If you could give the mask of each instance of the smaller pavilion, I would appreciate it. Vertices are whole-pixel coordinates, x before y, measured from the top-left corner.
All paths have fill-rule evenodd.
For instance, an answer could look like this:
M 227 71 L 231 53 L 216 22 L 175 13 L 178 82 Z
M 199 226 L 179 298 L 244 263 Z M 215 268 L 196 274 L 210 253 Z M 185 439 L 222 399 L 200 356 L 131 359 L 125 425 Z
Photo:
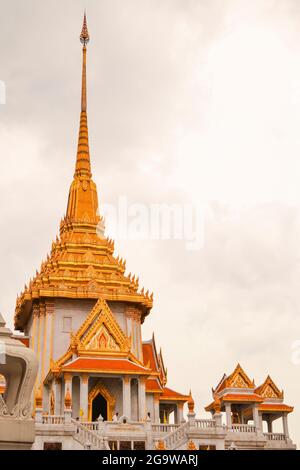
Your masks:
M 211 413 L 213 417 L 217 412 L 225 412 L 227 428 L 233 429 L 237 429 L 244 425 L 253 425 L 255 429 L 263 432 L 263 421 L 267 423 L 268 434 L 273 432 L 273 421 L 281 418 L 283 425 L 283 433 L 287 438 L 289 437 L 288 426 L 288 415 L 294 408 L 283 403 L 284 396 L 283 391 L 280 391 L 269 375 L 261 386 L 256 387 L 254 380 L 250 379 L 240 365 L 239 363 L 234 371 L 228 376 L 225 373 L 216 388 L 212 389 L 213 401 L 204 409 Z
M 280 391 L 269 375 L 268 375 L 266 379 L 263 384 L 256 388 L 255 392 L 263 398 L 263 402 L 259 406 L 259 415 L 261 423 L 261 427 L 264 420 L 267 424 L 267 429 L 268 433 L 273 433 L 273 422 L 278 419 L 282 419 L 283 434 L 287 437 L 289 437 L 288 422 L 288 414 L 292 412 L 294 408 L 285 404 L 284 403 L 284 391 Z

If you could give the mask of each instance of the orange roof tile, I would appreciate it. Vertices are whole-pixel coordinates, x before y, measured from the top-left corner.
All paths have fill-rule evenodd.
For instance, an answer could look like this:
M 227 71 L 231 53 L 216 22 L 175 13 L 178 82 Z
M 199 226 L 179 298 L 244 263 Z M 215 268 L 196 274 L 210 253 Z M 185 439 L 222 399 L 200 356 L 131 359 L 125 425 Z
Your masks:
M 118 373 L 136 373 L 140 374 L 149 375 L 150 370 L 136 364 L 126 359 L 108 359 L 86 358 L 81 357 L 76 359 L 72 362 L 62 367 L 62 371 L 86 371 L 95 372 Z
M 178 400 L 186 402 L 189 398 L 189 396 L 181 394 L 169 388 L 165 387 L 163 390 L 163 394 L 160 396 L 160 400 Z
M 259 405 L 259 410 L 262 411 L 283 412 L 282 411 L 288 412 L 288 413 L 293 411 L 294 408 L 290 406 L 284 404 L 276 403 L 263 403 Z
M 150 366 L 150 367 L 153 371 L 158 372 L 158 371 L 155 359 L 154 352 L 153 348 L 152 343 L 143 343 L 143 357 L 145 366 L 147 366 L 149 362 Z
M 162 393 L 163 391 L 161 387 L 159 385 L 157 381 L 158 380 L 151 379 L 147 379 L 146 382 L 146 392 L 153 392 Z
M 263 400 L 263 398 L 256 394 L 237 394 L 229 393 L 231 394 L 226 394 L 220 397 L 220 400 L 223 401 L 246 402 L 262 402 Z

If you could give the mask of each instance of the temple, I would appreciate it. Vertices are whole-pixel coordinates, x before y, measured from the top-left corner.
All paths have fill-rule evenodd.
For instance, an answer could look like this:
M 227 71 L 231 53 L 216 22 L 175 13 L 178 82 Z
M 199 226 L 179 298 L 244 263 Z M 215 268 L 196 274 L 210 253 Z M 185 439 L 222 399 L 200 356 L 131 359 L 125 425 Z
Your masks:
M 140 288 L 138 276 L 125 274 L 126 264 L 124 260 L 114 255 L 114 242 L 104 236 L 104 219 L 99 215 L 97 187 L 92 179 L 87 117 L 87 46 L 90 39 L 85 15 L 80 40 L 82 44 L 82 79 L 79 135 L 74 175 L 69 194 L 66 213 L 60 224 L 60 234 L 52 244 L 51 252 L 43 262 L 40 269 L 17 300 L 15 316 L 15 328 L 23 332 L 39 359 L 39 369 L 35 392 L 42 396 L 43 412 L 54 415 L 63 413 L 66 393 L 71 397 L 72 418 L 84 421 L 95 421 L 99 416 L 108 421 L 117 413 L 128 420 L 143 421 L 149 415 L 156 424 L 162 420 L 167 424 L 170 414 L 175 417 L 175 422 L 180 423 L 183 418 L 183 406 L 189 396 L 166 388 L 167 376 L 161 352 L 157 352 L 154 336 L 150 341 L 142 342 L 141 326 L 150 312 L 153 304 L 153 295 Z
M 235 444 L 245 448 L 272 447 L 294 448 L 288 436 L 287 415 L 293 409 L 283 404 L 283 396 L 269 377 L 259 388 L 254 385 L 239 366 L 232 375 L 223 377 L 213 394 L 214 402 L 205 409 L 212 414 L 211 419 L 196 419 L 192 392 L 179 393 L 167 387 L 167 372 L 161 352 L 157 350 L 154 335 L 149 341 L 143 341 L 141 328 L 153 305 L 153 295 L 139 287 L 139 277 L 126 273 L 126 262 L 114 253 L 114 242 L 105 236 L 104 221 L 99 212 L 97 187 L 92 178 L 87 115 L 87 47 L 90 38 L 85 14 L 80 39 L 82 46 L 82 75 L 79 135 L 74 175 L 70 188 L 66 213 L 60 224 L 59 236 L 53 241 L 51 251 L 25 289 L 17 299 L 15 315 L 15 328 L 23 333 L 22 342 L 34 351 L 38 358 L 39 366 L 34 389 L 34 414 L 36 425 L 36 439 L 32 449 L 225 449 Z M 283 420 L 283 433 L 277 436 L 272 430 L 272 422 L 279 418 Z M 5 390 L 5 381 L 0 375 L 0 394 Z M 267 422 L 268 432 L 263 435 L 262 421 Z M 222 411 L 226 413 L 227 424 L 222 423 Z M 189 412 L 184 416 L 185 404 Z

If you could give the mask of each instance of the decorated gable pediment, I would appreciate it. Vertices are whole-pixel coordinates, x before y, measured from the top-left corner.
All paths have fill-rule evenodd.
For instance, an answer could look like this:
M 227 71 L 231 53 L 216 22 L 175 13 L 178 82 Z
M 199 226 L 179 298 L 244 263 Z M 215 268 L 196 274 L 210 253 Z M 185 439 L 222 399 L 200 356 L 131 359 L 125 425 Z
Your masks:
M 249 378 L 239 364 L 238 365 L 234 371 L 227 379 L 226 387 L 230 388 L 253 388 L 254 386 L 254 382 L 249 379 Z
M 105 352 L 113 351 L 128 352 L 130 347 L 129 340 L 120 327 L 104 299 L 99 299 L 98 301 L 77 333 L 76 336 L 80 344 L 79 351 L 107 351 Z
M 263 384 L 256 389 L 256 393 L 257 393 L 262 397 L 266 399 L 270 398 L 273 399 L 283 399 L 283 394 L 276 385 L 273 381 L 270 376 L 268 376 Z
M 100 327 L 98 331 L 96 333 L 86 345 L 85 349 L 87 350 L 102 351 L 120 351 L 120 346 L 117 342 L 113 336 L 106 327 L 104 323 L 100 326 Z
M 100 297 L 97 302 L 79 329 L 76 334 L 71 334 L 71 340 L 69 349 L 59 360 L 51 364 L 51 370 L 57 372 L 63 364 L 70 360 L 73 354 L 77 356 L 91 355 L 107 353 L 119 353 L 127 356 L 130 352 L 130 338 L 127 337 L 119 325 L 105 300 Z

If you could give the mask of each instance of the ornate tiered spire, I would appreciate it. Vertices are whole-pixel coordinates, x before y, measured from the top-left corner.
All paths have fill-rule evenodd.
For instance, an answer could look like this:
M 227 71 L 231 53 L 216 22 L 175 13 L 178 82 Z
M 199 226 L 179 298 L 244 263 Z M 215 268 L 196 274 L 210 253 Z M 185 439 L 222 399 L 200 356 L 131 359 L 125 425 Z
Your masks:
M 40 270 L 18 298 L 16 307 L 15 324 L 17 329 L 22 329 L 28 318 L 26 316 L 27 303 L 42 301 L 43 297 L 50 298 L 96 299 L 100 297 L 108 301 L 124 301 L 139 305 L 142 313 L 142 321 L 149 312 L 153 303 L 153 295 L 143 289 L 139 293 L 139 281 L 138 277 L 125 274 L 126 265 L 124 260 L 114 256 L 114 242 L 105 236 L 103 219 L 99 216 L 97 188 L 92 178 L 91 171 L 87 119 L 87 92 L 86 65 L 87 45 L 90 40 L 87 25 L 85 13 L 80 38 L 83 48 L 82 83 L 80 122 L 79 137 L 74 178 L 70 188 L 66 215 L 62 220 L 60 226 L 60 236 L 52 245 L 51 254 L 42 262 Z
M 96 185 L 92 180 L 89 144 L 87 116 L 87 84 L 86 69 L 87 45 L 90 39 L 87 26 L 86 14 L 85 13 L 80 37 L 80 41 L 83 45 L 81 97 L 81 104 L 80 123 L 78 143 L 74 180 L 71 186 L 70 190 L 66 217 L 67 221 L 79 223 L 83 221 L 96 225 L 99 223 L 98 208 L 98 198 Z
M 86 13 L 84 13 L 84 17 L 82 31 L 80 36 L 80 40 L 83 45 L 82 81 L 81 104 L 80 126 L 78 145 L 76 165 L 76 171 L 75 176 L 79 176 L 84 175 L 90 178 L 91 176 L 90 156 L 89 151 L 88 131 L 87 118 L 87 91 L 86 68 L 86 60 L 87 50 L 86 46 L 90 40 L 87 26 Z

